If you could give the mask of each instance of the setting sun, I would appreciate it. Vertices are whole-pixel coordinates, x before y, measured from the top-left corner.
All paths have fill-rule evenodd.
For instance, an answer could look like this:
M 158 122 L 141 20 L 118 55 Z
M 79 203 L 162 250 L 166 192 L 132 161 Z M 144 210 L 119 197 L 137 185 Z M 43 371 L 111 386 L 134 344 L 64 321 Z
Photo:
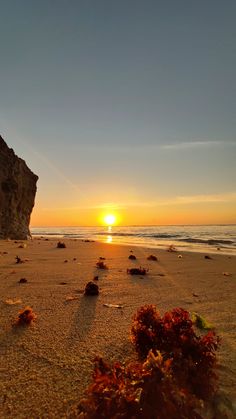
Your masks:
M 104 216 L 104 221 L 107 225 L 112 226 L 110 225 L 114 225 L 114 224 L 116 220 L 116 219 L 115 215 L 111 214 L 108 214 Z

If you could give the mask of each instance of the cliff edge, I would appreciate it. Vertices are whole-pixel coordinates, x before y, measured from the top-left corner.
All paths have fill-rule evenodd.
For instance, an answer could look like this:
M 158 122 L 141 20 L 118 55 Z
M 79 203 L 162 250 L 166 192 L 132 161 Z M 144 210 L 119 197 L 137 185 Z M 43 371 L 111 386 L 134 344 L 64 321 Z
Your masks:
M 16 156 L 13 150 L 9 148 L 1 136 L 0 137 L 0 239 L 18 239 L 22 240 L 27 239 L 30 235 L 29 225 L 31 213 L 34 206 L 36 191 L 37 190 L 36 185 L 38 178 L 27 166 L 24 160 Z

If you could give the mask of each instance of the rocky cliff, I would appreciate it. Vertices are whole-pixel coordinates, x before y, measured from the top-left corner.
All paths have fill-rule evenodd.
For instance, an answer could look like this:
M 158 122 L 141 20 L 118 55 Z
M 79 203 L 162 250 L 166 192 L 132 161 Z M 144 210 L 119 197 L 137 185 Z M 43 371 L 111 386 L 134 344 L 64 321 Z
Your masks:
M 30 236 L 29 225 L 31 213 L 34 205 L 36 190 L 36 185 L 38 178 L 27 166 L 24 160 L 16 156 L 13 150 L 9 148 L 0 135 L 0 239 L 10 238 L 11 239 L 26 239 Z

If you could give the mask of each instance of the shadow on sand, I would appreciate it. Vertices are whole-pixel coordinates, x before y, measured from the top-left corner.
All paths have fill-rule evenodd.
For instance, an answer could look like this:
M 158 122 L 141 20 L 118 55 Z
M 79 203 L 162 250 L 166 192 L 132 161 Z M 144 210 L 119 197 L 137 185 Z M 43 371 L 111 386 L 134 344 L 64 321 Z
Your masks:
M 0 334 L 0 354 L 3 355 L 8 351 L 8 349 L 13 347 L 18 341 L 21 337 L 25 335 L 31 326 L 32 325 L 22 325 L 18 326 L 14 324 L 6 330 L 1 333 Z
M 70 344 L 76 344 L 80 341 L 84 341 L 89 333 L 93 325 L 95 316 L 96 308 L 98 297 L 96 296 L 86 296 L 82 295 L 80 301 L 78 309 L 76 313 L 72 322 L 70 332 L 68 338 L 70 340 Z

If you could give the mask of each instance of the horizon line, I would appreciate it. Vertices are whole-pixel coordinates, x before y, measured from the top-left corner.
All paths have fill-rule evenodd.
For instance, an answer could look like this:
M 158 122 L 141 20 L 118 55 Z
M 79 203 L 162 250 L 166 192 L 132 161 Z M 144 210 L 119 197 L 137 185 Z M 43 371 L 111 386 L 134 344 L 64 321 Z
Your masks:
M 183 226 L 236 226 L 236 223 L 208 223 L 204 224 L 145 224 L 125 225 L 115 225 L 109 226 L 112 227 L 156 227 Z M 109 227 L 108 225 L 58 225 L 52 226 L 54 225 L 48 226 L 42 225 L 38 225 L 36 226 L 30 226 L 30 228 L 59 228 L 57 227 L 64 228 L 76 228 L 80 227 L 84 228 L 93 227 Z

